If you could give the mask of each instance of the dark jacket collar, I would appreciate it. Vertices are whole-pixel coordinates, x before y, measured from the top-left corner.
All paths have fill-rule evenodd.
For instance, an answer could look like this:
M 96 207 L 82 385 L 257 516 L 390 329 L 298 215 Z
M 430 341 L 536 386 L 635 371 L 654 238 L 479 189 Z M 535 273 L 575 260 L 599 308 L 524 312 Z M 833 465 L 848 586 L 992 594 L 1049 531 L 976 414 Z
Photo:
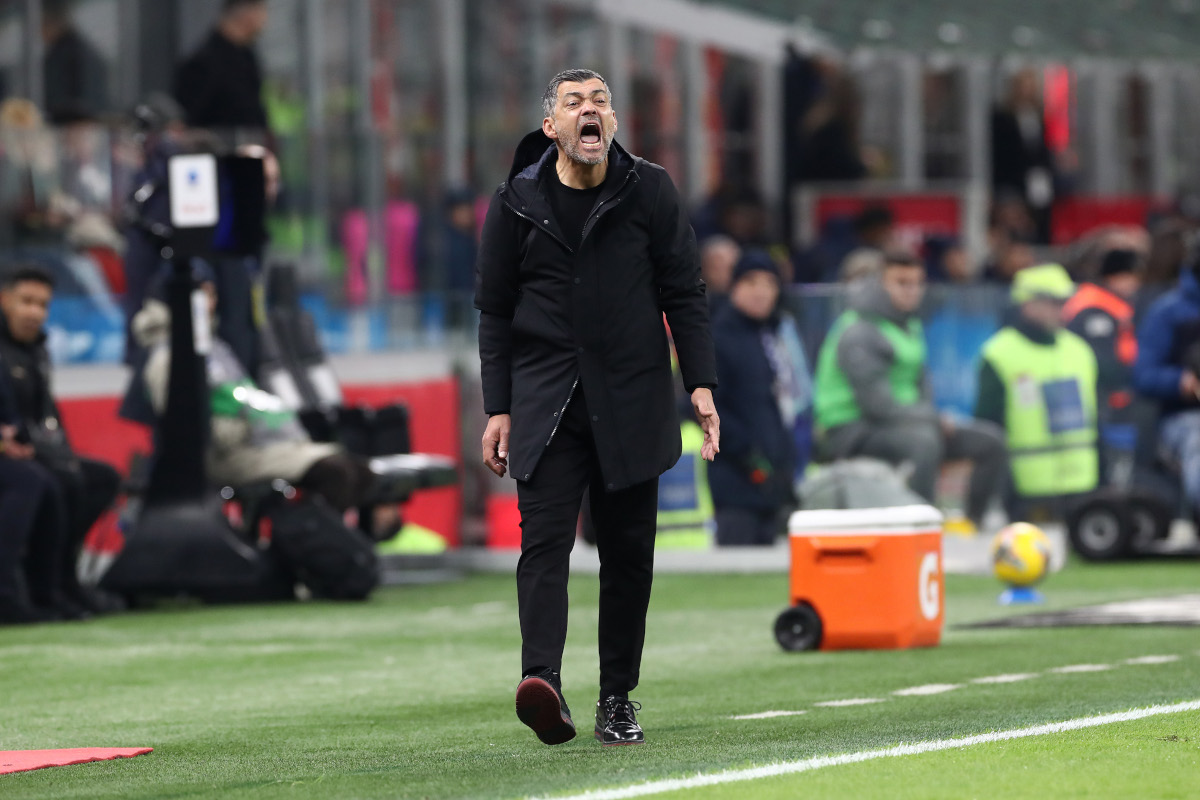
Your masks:
M 1057 335 L 1036 324 L 1021 314 L 1018 307 L 1013 314 L 1009 324 L 1021 334 L 1032 342 L 1039 345 L 1053 345 L 1056 341 Z
M 542 171 L 557 160 L 557 146 L 540 128 L 526 135 L 518 145 L 509 174 L 508 184 L 516 191 L 522 191 L 521 182 L 530 181 L 534 187 Z M 615 139 L 609 149 L 609 170 L 611 175 L 613 170 L 620 172 L 634 170 L 640 166 L 642 159 L 629 153 Z
M 6 318 L 2 311 L 0 314 L 0 340 L 12 347 L 22 350 L 34 352 L 44 347 L 47 339 L 47 335 L 44 329 L 40 331 L 36 339 L 32 342 L 27 343 L 16 340 L 12 335 Z

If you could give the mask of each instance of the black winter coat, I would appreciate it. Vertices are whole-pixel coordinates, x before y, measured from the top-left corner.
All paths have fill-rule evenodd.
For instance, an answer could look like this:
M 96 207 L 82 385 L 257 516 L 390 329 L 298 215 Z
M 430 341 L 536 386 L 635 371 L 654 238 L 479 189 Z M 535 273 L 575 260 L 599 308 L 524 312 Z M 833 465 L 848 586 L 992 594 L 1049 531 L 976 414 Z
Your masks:
M 51 391 L 50 374 L 50 360 L 45 344 L 44 334 L 35 342 L 28 344 L 15 340 L 11 335 L 6 319 L 0 314 L 0 366 L 7 370 L 10 396 L 17 409 L 23 436 L 31 440 L 38 460 L 49 467 L 59 469 L 74 469 L 77 461 L 62 424 L 60 413 Z
M 479 337 L 485 412 L 512 414 L 508 469 L 518 481 L 531 478 L 570 397 L 582 390 L 589 410 L 603 478 L 609 491 L 624 488 L 658 476 L 678 460 L 681 448 L 664 314 L 671 328 L 686 388 L 717 385 L 705 287 L 700 275 L 695 238 L 672 181 L 663 168 L 630 154 L 614 142 L 609 152 L 609 176 L 586 222 L 579 251 L 573 252 L 554 217 L 544 181 L 552 178 L 558 151 L 539 129 L 527 136 L 519 145 L 509 179 L 494 194 L 484 225 L 477 268 L 475 305 L 481 312 Z
M 713 326 L 718 369 L 723 379 L 722 387 L 713 395 L 721 417 L 721 456 L 708 467 L 708 476 L 714 505 L 717 509 L 736 508 L 765 511 L 779 509 L 792 500 L 792 481 L 796 458 L 793 431 L 784 424 L 773 389 L 776 378 L 762 339 L 769 324 L 750 319 L 727 303 L 714 315 Z M 755 477 L 755 469 L 764 469 Z

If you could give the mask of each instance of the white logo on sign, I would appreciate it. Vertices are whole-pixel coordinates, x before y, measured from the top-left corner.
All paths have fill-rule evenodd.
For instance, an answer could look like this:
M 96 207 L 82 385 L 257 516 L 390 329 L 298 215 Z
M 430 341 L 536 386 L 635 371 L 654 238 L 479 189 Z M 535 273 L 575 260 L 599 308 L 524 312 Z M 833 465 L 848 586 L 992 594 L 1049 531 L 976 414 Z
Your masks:
M 940 588 L 938 580 L 939 568 L 939 558 L 937 553 L 931 552 L 925 555 L 922 560 L 919 573 L 919 601 L 922 614 L 927 620 L 933 620 L 937 618 L 940 608 Z
M 209 154 L 173 156 L 168 163 L 170 208 L 172 225 L 177 228 L 215 227 L 219 218 L 219 207 L 217 165 L 215 157 Z

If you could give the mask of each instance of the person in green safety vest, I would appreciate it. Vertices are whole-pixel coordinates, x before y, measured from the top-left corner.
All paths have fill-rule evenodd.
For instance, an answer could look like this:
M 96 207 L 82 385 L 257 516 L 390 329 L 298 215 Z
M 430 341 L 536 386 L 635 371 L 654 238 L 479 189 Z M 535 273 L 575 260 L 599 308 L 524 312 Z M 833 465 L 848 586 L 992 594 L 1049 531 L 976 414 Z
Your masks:
M 924 296 L 925 266 L 908 253 L 888 253 L 881 277 L 865 280 L 852 287 L 849 308 L 835 322 L 822 345 L 816 368 L 814 405 L 819 451 L 828 460 L 867 456 L 911 468 L 909 487 L 933 504 L 942 460 L 969 459 L 973 467 L 965 504 L 966 517 L 977 527 L 992 499 L 1002 491 L 1008 470 L 1002 431 L 996 424 L 941 416 L 934 405 L 926 368 L 926 347 L 923 328 L 917 314 Z
M 1063 328 L 1062 311 L 1076 289 L 1065 269 L 1055 263 L 1026 268 L 1016 274 L 1010 294 L 1017 310 L 1010 323 L 1004 326 L 983 345 L 975 416 L 1004 425 L 1011 462 L 1011 491 L 1006 501 L 1010 518 L 1024 519 L 1040 506 L 1056 517 L 1071 498 L 1095 490 L 1100 476 L 1097 446 L 1097 362 L 1092 349 L 1083 338 Z

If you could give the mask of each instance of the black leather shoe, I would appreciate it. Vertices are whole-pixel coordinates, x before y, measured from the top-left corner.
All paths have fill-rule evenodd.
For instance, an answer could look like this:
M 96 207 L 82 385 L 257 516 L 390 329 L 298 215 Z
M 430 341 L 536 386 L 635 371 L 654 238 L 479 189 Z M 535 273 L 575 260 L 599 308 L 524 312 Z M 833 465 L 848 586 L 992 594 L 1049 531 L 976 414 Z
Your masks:
M 560 744 L 575 738 L 576 731 L 570 712 L 561 692 L 561 681 L 557 672 L 548 669 L 526 675 L 518 685 L 515 702 L 517 716 L 525 724 L 532 729 L 541 741 L 548 745 Z
M 644 734 L 636 719 L 635 712 L 641 709 L 640 704 L 623 697 L 611 695 L 597 702 L 595 737 L 604 746 L 617 745 L 640 744 L 644 743 Z

